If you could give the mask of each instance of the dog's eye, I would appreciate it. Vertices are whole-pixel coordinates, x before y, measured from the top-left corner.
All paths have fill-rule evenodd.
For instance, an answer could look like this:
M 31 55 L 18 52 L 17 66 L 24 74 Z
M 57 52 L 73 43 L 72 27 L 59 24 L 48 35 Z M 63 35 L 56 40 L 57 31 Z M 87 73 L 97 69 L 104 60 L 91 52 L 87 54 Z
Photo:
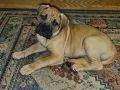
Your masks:
M 55 18 L 52 22 L 53 27 L 54 26 L 57 26 L 58 24 L 58 23 Z

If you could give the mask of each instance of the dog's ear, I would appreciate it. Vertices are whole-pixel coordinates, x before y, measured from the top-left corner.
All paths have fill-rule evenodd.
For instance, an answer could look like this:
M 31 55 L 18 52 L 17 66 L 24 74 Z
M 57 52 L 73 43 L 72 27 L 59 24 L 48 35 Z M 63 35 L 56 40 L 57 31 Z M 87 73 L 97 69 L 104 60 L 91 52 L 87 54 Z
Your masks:
M 69 22 L 68 18 L 62 13 L 60 15 L 60 24 L 61 28 L 64 28 Z

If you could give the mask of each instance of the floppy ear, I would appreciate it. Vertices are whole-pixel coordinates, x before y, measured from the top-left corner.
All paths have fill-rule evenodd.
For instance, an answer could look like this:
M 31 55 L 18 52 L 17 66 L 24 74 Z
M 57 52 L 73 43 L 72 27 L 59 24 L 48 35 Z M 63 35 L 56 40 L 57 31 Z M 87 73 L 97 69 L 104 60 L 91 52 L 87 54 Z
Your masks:
M 68 18 L 62 13 L 60 15 L 60 24 L 61 28 L 64 28 L 69 22 Z

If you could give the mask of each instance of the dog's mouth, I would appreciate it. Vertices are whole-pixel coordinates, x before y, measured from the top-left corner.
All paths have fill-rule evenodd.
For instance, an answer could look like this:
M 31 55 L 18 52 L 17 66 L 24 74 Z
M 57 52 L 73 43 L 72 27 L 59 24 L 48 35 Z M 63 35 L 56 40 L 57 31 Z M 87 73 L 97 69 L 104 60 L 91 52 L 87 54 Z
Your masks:
M 52 36 L 52 29 L 53 29 L 50 25 L 42 23 L 40 23 L 36 28 L 36 33 L 46 38 L 46 39 L 50 39 Z

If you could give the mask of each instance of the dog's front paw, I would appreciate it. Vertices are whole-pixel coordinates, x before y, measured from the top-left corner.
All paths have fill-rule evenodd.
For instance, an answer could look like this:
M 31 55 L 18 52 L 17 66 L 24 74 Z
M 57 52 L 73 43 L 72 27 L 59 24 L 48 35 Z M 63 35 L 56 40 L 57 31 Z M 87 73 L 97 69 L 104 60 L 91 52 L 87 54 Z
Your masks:
M 74 64 L 72 67 L 73 70 L 78 72 L 79 71 L 83 71 L 88 69 L 81 65 Z
M 73 70 L 76 71 L 80 71 L 80 67 L 79 69 L 78 65 L 74 64 L 72 67 Z
M 21 50 L 20 52 L 16 52 L 12 54 L 12 57 L 15 59 L 19 59 L 24 58 L 25 55 L 24 54 Z
M 24 66 L 23 66 L 20 71 L 21 74 L 24 75 L 28 75 L 35 71 L 32 67 L 31 64 L 29 64 Z

